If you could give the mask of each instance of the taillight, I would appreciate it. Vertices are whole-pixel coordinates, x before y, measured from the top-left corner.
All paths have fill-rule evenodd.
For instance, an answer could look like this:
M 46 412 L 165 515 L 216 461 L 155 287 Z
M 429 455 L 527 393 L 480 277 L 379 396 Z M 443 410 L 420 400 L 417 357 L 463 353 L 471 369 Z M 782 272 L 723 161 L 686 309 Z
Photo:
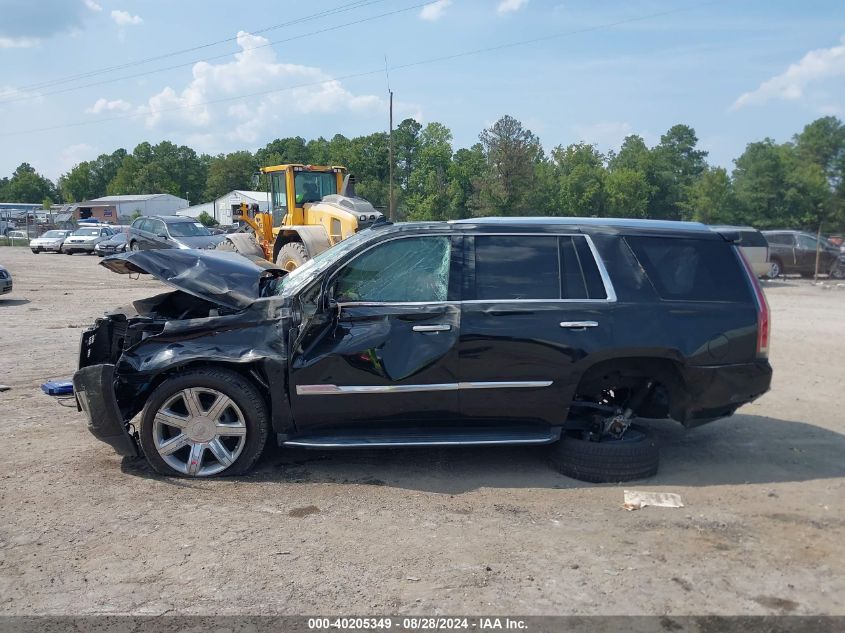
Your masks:
M 757 356 L 763 358 L 768 357 L 770 332 L 770 310 L 763 290 L 747 259 L 740 248 L 734 247 L 743 264 L 748 278 L 753 290 L 757 307 Z

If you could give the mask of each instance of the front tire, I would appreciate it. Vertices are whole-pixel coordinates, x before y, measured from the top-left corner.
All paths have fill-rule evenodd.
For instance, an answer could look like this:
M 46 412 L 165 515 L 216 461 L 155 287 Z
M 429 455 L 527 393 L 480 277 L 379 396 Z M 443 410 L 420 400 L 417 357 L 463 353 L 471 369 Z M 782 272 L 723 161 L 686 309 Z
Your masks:
M 657 443 L 647 428 L 637 425 L 631 425 L 621 439 L 608 439 L 598 442 L 582 439 L 578 433 L 565 434 L 551 449 L 551 462 L 562 474 L 577 479 L 593 483 L 614 483 L 648 478 L 656 474 L 659 466 L 659 449 Z
M 276 259 L 276 264 L 289 272 L 294 270 L 308 261 L 309 256 L 303 243 L 299 242 L 291 242 L 281 247 Z
M 133 240 L 130 244 L 130 250 L 134 252 L 136 252 L 140 250 L 140 248 L 137 242 Z
M 40 250 L 36 249 L 31 249 L 32 253 L 37 255 L 38 254 L 40 253 Z
M 268 413 L 266 403 L 252 382 L 236 372 L 220 368 L 206 368 L 183 371 L 167 379 L 152 392 L 143 409 L 139 430 L 140 442 L 147 460 L 156 471 L 164 475 L 187 477 L 208 477 L 222 475 L 239 475 L 249 470 L 259 458 L 265 446 L 269 430 Z
M 778 259 L 772 259 L 769 274 L 770 279 L 775 279 L 783 274 L 783 266 L 782 262 Z

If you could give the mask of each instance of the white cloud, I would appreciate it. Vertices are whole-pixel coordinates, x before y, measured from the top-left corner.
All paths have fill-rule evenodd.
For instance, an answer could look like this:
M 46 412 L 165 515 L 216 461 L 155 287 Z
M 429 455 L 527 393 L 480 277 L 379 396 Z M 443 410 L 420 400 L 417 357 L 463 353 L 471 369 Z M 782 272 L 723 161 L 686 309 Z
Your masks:
M 424 6 L 420 12 L 419 17 L 424 20 L 429 21 L 436 21 L 442 17 L 447 7 L 448 7 L 452 4 L 452 0 L 438 0 Z
M 105 98 L 99 98 L 90 108 L 86 109 L 86 112 L 92 114 L 100 114 L 106 112 L 125 112 L 131 109 L 131 104 L 123 99 L 108 100 Z
M 497 13 L 504 14 L 518 11 L 527 4 L 528 0 L 501 0 L 497 7 Z
M 146 123 L 149 128 L 165 128 L 203 140 L 204 148 L 264 141 L 267 136 L 280 134 L 280 129 L 289 128 L 296 117 L 312 122 L 316 116 L 339 113 L 370 119 L 374 113 L 379 115 L 388 108 L 385 100 L 375 95 L 355 94 L 319 68 L 280 62 L 266 38 L 241 31 L 236 37 L 241 50 L 234 55 L 234 60 L 218 64 L 199 62 L 193 66 L 191 81 L 181 91 L 169 86 L 147 99 Z M 397 104 L 396 111 L 415 109 L 413 104 Z M 238 96 L 256 93 L 255 97 L 239 100 Z M 287 86 L 300 86 L 282 91 Z
M 790 65 L 785 72 L 775 76 L 760 84 L 757 89 L 743 94 L 734 102 L 732 109 L 736 110 L 748 105 L 764 103 L 772 99 L 795 100 L 802 98 L 807 87 L 815 82 L 840 76 L 845 74 L 845 36 L 843 36 L 840 44 L 829 48 L 810 51 L 798 62 Z
M 139 25 L 143 23 L 143 19 L 137 15 L 133 15 L 126 11 L 122 10 L 111 10 L 111 19 L 119 26 L 126 26 Z
M 83 161 L 95 158 L 98 153 L 97 148 L 86 143 L 80 143 L 65 147 L 59 154 L 57 167 L 54 171 L 59 175 L 67 172 L 75 165 Z
M 86 7 L 92 11 L 97 12 L 101 12 L 103 7 L 93 0 L 83 0 Z
M 0 37 L 0 49 L 11 48 L 29 48 L 37 46 L 40 44 L 40 39 L 32 37 Z

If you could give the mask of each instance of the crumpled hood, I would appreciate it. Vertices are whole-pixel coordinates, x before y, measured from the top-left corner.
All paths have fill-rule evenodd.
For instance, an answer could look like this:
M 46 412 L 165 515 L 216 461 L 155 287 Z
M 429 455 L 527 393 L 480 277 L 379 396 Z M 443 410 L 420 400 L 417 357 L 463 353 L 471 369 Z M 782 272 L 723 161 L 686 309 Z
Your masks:
M 108 257 L 99 263 L 108 269 L 121 274 L 146 273 L 167 284 L 187 293 L 221 306 L 240 311 L 247 307 L 260 297 L 262 279 L 269 277 L 279 277 L 286 274 L 285 270 L 261 259 L 249 259 L 237 253 L 212 250 L 176 249 L 156 249 L 126 253 Z

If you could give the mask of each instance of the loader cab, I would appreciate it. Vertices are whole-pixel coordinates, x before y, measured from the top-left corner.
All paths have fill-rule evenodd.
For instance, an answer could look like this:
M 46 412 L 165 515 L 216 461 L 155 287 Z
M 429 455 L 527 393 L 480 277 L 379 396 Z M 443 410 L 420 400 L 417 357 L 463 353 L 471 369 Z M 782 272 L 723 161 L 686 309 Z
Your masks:
M 338 166 L 317 166 L 297 164 L 286 164 L 261 168 L 263 173 L 267 176 L 271 193 L 272 207 L 271 211 L 273 226 L 305 224 L 304 211 L 306 205 L 318 202 L 326 195 L 337 194 L 341 188 L 346 169 Z

